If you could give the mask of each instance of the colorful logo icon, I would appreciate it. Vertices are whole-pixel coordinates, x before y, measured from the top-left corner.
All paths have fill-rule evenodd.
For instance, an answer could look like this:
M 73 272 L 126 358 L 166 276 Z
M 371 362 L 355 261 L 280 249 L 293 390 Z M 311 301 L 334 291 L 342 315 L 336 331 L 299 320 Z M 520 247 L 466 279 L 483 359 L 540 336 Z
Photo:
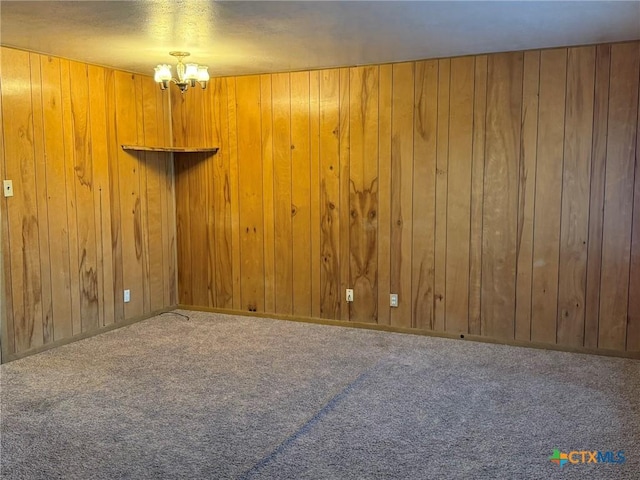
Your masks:
M 552 455 L 548 457 L 550 461 L 562 467 L 567 463 L 574 464 L 602 464 L 606 463 L 611 464 L 622 464 L 626 462 L 626 459 L 624 451 L 620 450 L 616 452 L 615 451 L 581 450 L 575 450 L 568 453 L 561 452 L 559 449 L 554 449 Z
M 568 455 L 565 453 L 560 452 L 558 449 L 554 449 L 553 454 L 553 455 L 549 457 L 549 460 L 554 463 L 562 467 L 567 463 L 568 463 Z

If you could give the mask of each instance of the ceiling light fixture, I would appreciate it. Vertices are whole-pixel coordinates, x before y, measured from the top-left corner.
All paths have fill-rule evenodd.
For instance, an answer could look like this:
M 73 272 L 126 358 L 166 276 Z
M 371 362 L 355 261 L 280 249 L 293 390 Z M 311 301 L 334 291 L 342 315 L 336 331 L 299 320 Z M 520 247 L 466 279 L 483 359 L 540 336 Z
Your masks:
M 209 79 L 208 66 L 191 63 L 184 64 L 182 60 L 191 54 L 187 52 L 173 51 L 168 53 L 178 59 L 176 67 L 177 79 L 172 77 L 171 66 L 166 64 L 159 64 L 155 69 L 155 74 L 154 78 L 162 90 L 167 89 L 170 81 L 176 84 L 183 94 L 190 86 L 195 87 L 197 81 L 204 90 Z

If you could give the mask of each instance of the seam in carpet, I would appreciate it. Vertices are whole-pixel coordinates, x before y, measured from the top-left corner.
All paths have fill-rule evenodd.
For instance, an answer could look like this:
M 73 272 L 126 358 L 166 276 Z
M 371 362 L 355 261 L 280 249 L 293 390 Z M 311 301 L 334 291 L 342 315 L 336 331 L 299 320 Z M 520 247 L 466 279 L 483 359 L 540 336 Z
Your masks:
M 288 448 L 292 443 L 312 429 L 325 416 L 329 413 L 361 383 L 371 375 L 371 371 L 378 365 L 376 364 L 363 372 L 350 383 L 346 385 L 343 389 L 331 398 L 318 412 L 293 433 L 282 442 L 269 454 L 264 457 L 259 461 L 249 470 L 240 476 L 238 480 L 247 480 L 266 466 L 277 456 Z

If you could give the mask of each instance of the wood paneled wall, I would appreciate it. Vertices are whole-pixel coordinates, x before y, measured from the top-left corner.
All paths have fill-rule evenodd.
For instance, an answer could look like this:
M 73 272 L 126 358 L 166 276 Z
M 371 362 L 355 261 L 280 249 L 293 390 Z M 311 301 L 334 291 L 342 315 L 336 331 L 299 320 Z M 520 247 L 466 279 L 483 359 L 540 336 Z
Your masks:
M 170 144 L 169 102 L 151 78 L 72 61 L 1 47 L 0 105 L 2 129 L 0 152 L 1 178 L 13 180 L 14 197 L 0 198 L 2 210 L 2 248 L 5 280 L 2 349 L 4 358 L 19 354 L 176 304 L 175 218 L 172 156 L 165 153 L 128 153 L 119 148 L 121 144 Z M 123 289 L 131 289 L 131 303 L 123 303 Z
M 498 339 L 633 352 L 640 351 L 640 140 L 638 131 L 640 43 L 628 43 L 495 54 L 384 65 L 214 79 L 208 89 L 172 95 L 174 144 L 221 147 L 216 157 L 176 157 L 179 299 L 182 304 L 374 323 L 457 334 L 469 333 Z M 343 296 L 347 287 L 355 289 L 355 302 L 346 305 Z M 399 293 L 400 307 L 389 308 L 389 293 Z

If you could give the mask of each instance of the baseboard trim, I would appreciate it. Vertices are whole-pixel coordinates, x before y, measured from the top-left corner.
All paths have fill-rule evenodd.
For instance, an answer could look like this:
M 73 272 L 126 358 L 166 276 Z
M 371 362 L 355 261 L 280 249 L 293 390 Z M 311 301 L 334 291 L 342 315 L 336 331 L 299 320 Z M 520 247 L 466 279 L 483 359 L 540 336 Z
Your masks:
M 555 351 L 583 354 L 636 359 L 640 359 L 640 351 L 636 352 L 622 351 L 581 347 L 574 347 L 516 340 L 501 339 L 470 334 L 456 334 L 427 330 L 376 324 L 323 319 L 282 314 L 250 312 L 240 310 L 197 306 L 180 304 L 177 308 L 185 310 L 237 315 L 252 317 L 266 318 L 306 323 L 365 329 L 380 331 L 417 335 L 496 344 Z
M 158 315 L 176 310 L 179 306 L 175 305 L 151 312 L 150 313 L 135 317 L 85 332 L 83 332 L 74 336 L 49 343 L 23 352 L 11 354 L 3 354 L 2 359 L 2 364 L 23 358 L 44 352 L 54 348 L 69 344 L 88 338 L 96 336 L 101 334 L 137 323 Z

